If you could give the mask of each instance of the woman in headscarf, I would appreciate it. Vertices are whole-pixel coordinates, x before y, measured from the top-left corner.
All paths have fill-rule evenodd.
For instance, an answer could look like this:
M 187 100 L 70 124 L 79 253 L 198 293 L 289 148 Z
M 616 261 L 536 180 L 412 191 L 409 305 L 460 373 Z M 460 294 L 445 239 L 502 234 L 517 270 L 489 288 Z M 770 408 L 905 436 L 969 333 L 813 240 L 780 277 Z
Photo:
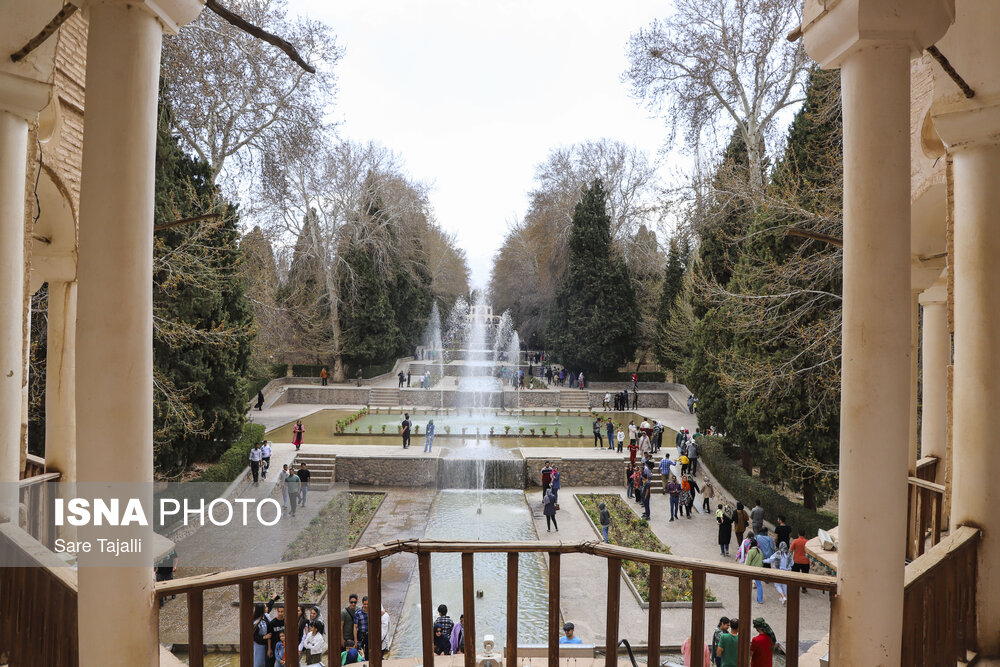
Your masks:
M 777 569 L 788 571 L 791 570 L 793 559 L 786 542 L 780 542 L 777 551 L 763 562 L 775 564 Z M 782 606 L 787 603 L 787 585 L 777 582 L 773 583 L 780 594 Z
M 774 647 L 777 642 L 776 637 L 772 629 L 761 616 L 753 620 L 753 626 L 758 634 L 751 640 L 750 645 L 751 658 L 750 667 L 772 667 L 773 663 L 773 651 Z
M 460 614 L 459 622 L 453 626 L 450 638 L 450 643 L 451 653 L 454 654 L 464 653 L 464 614 Z
M 295 447 L 297 452 L 299 450 L 303 442 L 304 430 L 305 430 L 301 420 L 297 420 L 295 425 L 293 428 L 293 439 L 292 443 Z
M 719 524 L 718 539 L 721 555 L 727 557 L 729 556 L 729 547 L 732 537 L 732 520 L 731 513 L 724 509 L 723 505 L 719 503 L 716 515 L 717 523 Z

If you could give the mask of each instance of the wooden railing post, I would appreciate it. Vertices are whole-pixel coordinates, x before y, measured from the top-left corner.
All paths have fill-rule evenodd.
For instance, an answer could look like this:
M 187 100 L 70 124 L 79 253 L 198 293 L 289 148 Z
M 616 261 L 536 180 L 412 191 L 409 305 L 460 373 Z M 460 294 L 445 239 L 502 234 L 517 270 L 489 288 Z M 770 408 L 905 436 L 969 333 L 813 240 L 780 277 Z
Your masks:
M 693 667 L 711 667 L 711 665 L 703 665 L 704 657 L 703 644 L 704 646 L 706 588 L 706 574 L 702 571 L 692 571 L 692 602 L 691 649 L 692 663 Z
M 747 576 L 739 576 L 739 612 L 738 643 L 738 665 L 748 665 L 750 656 L 749 648 L 752 631 L 751 606 L 752 590 L 752 579 Z
M 787 586 L 786 637 L 786 667 L 797 667 L 798 663 L 799 643 L 800 587 L 796 585 L 792 584 Z
M 661 636 L 663 566 L 651 565 L 649 580 L 649 606 L 647 638 L 648 652 L 648 665 L 659 665 Z
M 620 593 L 622 560 L 615 558 L 607 558 L 608 570 L 606 628 L 606 667 L 614 667 L 617 663 L 617 647 L 619 639 L 620 607 Z M 654 664 L 651 659 L 649 664 Z
M 475 586 L 473 553 L 464 551 L 461 555 L 463 582 L 463 612 L 465 616 L 465 622 L 463 626 L 464 640 L 464 667 L 474 667 L 476 650 L 475 621 Z
M 253 630 L 254 603 L 253 580 L 239 582 L 239 608 L 240 624 L 239 629 L 240 667 L 254 667 L 254 651 Z
M 560 561 L 561 555 L 557 552 L 549 552 L 549 585 L 548 608 L 548 667 L 559 667 L 559 636 L 560 630 L 559 626 L 560 572 Z
M 418 553 L 418 572 L 421 616 L 422 650 L 423 664 L 431 666 L 434 664 L 434 656 L 433 603 L 431 577 L 430 553 Z
M 332 653 L 335 646 L 343 647 L 343 636 L 340 605 L 342 601 L 341 567 L 326 567 L 327 589 L 327 624 L 326 628 L 328 644 Z M 338 638 L 334 643 L 333 636 L 335 631 Z
M 188 619 L 188 651 L 190 667 L 202 667 L 204 660 L 203 611 L 203 593 L 200 589 L 187 593 Z
M 371 667 L 381 667 L 382 659 L 381 612 L 381 597 L 382 561 L 380 556 L 367 561 L 368 585 L 368 604 L 369 608 L 368 617 L 369 630 L 368 635 L 368 652 L 366 656 Z
M 518 628 L 518 597 L 519 553 L 510 551 L 507 555 L 507 598 L 506 609 L 507 619 L 506 664 L 512 667 L 516 667 L 517 663 Z
M 284 597 L 285 631 L 286 640 L 285 645 L 285 667 L 299 667 L 297 614 L 299 585 L 297 574 L 286 574 L 284 578 Z M 276 644 L 278 637 L 272 637 L 272 644 Z

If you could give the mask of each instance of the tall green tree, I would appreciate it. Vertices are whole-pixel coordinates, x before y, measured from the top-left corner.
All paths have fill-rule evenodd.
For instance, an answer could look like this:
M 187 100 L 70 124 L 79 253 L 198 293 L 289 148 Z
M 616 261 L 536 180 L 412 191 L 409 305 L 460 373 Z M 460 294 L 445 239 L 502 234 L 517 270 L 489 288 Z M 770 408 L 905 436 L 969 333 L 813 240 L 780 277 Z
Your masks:
M 352 248 L 345 259 L 351 268 L 349 279 L 345 274 L 344 283 L 341 288 L 341 294 L 350 295 L 348 299 L 350 306 L 343 308 L 341 312 L 344 358 L 354 368 L 380 363 L 394 355 L 400 336 L 392 303 L 384 281 L 377 275 L 371 253 L 362 248 Z
M 215 212 L 217 219 L 173 227 L 157 233 L 154 238 L 154 397 L 155 458 L 157 470 L 168 475 L 196 460 L 212 460 L 228 448 L 242 430 L 247 395 L 246 380 L 253 329 L 253 313 L 245 296 L 241 274 L 237 208 L 225 200 L 212 183 L 211 171 L 205 161 L 193 158 L 182 151 L 168 129 L 168 110 L 163 108 L 157 137 L 154 224 L 159 224 Z
M 678 341 L 673 338 L 676 334 L 670 327 L 672 312 L 683 291 L 689 245 L 686 234 L 682 233 L 672 237 L 668 246 L 668 253 L 661 285 L 656 315 L 657 324 L 656 337 L 656 357 L 663 369 L 677 370 L 678 360 L 673 351 Z
M 606 209 L 606 195 L 601 179 L 595 179 L 590 187 L 584 187 L 581 199 L 574 209 L 569 244 L 569 264 L 566 276 L 556 294 L 546 336 L 547 346 L 556 360 L 575 371 L 607 376 L 634 358 L 638 340 L 638 307 L 633 285 L 624 259 L 613 250 L 610 228 L 611 220 Z

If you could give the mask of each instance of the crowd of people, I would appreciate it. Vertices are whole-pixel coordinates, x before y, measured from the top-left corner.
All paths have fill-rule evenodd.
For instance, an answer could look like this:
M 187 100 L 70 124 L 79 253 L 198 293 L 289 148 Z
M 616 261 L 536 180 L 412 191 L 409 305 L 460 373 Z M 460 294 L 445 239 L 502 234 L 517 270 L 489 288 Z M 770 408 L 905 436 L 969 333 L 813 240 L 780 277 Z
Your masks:
M 322 664 L 322 658 L 328 647 L 325 627 L 319 607 L 310 605 L 299 605 L 297 609 L 297 619 L 293 622 L 287 618 L 285 606 L 276 604 L 281 596 L 276 596 L 266 603 L 258 603 L 254 605 L 253 622 L 253 667 L 280 667 L 286 664 L 289 642 L 294 642 L 300 659 L 300 664 Z

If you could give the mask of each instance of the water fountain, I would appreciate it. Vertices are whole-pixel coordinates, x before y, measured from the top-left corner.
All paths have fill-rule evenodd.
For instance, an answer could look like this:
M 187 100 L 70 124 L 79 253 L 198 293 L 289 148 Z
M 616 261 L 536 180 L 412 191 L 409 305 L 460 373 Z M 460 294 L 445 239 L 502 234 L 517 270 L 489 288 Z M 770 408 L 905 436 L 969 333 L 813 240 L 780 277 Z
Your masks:
M 424 335 L 424 342 L 425 348 L 429 350 L 430 357 L 429 361 L 434 362 L 437 368 L 436 376 L 439 389 L 439 407 L 444 407 L 444 391 L 442 381 L 444 375 L 443 368 L 443 347 L 442 343 L 440 313 L 436 300 L 432 305 L 432 309 Z

